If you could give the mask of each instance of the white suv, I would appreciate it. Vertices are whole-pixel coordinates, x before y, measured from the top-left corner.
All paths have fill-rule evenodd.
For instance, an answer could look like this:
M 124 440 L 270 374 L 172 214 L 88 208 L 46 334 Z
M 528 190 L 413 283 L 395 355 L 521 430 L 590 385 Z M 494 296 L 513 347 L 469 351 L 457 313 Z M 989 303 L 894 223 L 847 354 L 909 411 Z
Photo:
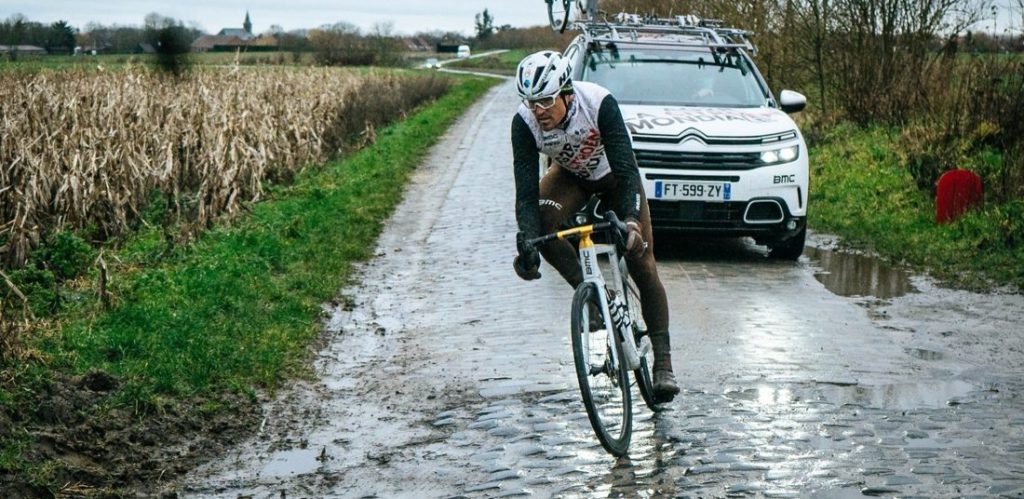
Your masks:
M 718 23 L 698 20 L 690 16 L 673 19 L 642 20 L 630 15 L 621 23 L 588 24 L 564 53 L 573 60 L 574 79 L 596 83 L 610 90 L 618 101 L 632 141 L 655 228 L 705 234 L 753 237 L 757 243 L 767 245 L 772 257 L 796 260 L 802 253 L 805 241 L 809 175 L 806 145 L 798 128 L 786 113 L 801 111 L 807 103 L 804 95 L 784 89 L 776 101 L 749 55 L 755 51 L 743 31 L 718 27 Z

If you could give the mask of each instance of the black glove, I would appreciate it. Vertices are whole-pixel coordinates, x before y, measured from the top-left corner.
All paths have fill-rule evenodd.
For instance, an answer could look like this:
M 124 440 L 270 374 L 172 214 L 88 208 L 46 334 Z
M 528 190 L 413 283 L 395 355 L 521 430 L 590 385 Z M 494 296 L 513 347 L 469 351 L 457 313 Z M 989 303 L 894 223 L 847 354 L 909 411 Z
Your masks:
M 626 221 L 627 232 L 626 251 L 628 256 L 632 258 L 637 258 L 642 256 L 645 252 L 647 248 L 647 242 L 644 240 L 639 222 L 631 218 Z
M 520 278 L 527 281 L 537 279 L 541 277 L 539 270 L 540 260 L 539 252 L 535 250 L 525 254 L 516 256 L 513 263 L 515 271 Z
M 537 250 L 526 245 L 525 240 L 525 234 L 522 232 L 518 232 L 516 238 L 518 255 L 514 258 L 513 265 L 514 269 L 518 276 L 525 280 L 533 280 L 542 277 L 539 271 L 540 261 L 540 256 Z

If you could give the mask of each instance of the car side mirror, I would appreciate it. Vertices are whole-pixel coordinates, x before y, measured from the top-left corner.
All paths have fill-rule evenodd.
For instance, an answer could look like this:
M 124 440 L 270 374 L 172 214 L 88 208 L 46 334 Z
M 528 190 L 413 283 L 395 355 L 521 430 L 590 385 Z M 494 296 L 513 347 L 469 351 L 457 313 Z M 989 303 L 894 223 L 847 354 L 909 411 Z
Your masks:
M 794 113 L 802 111 L 806 106 L 807 101 L 804 95 L 794 91 L 788 90 L 783 90 L 780 94 L 779 101 L 781 110 L 787 113 Z

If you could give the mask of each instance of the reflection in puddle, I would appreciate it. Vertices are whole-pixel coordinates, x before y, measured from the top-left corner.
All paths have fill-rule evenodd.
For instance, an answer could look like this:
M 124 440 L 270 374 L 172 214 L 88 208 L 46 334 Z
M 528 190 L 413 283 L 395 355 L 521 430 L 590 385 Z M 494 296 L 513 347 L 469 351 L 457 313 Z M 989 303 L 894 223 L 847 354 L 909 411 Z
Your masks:
M 910 284 L 910 274 L 886 264 L 879 259 L 866 256 L 811 247 L 807 247 L 804 254 L 821 268 L 814 277 L 833 293 L 842 296 L 872 296 L 883 299 L 896 297 L 918 291 Z
M 951 380 L 928 382 L 880 385 L 872 386 L 864 385 L 823 387 L 822 396 L 831 403 L 838 405 L 851 404 L 874 408 L 902 410 L 943 407 L 977 389 L 975 386 L 963 381 Z
M 854 405 L 879 409 L 900 410 L 940 408 L 962 402 L 962 398 L 980 389 L 971 383 L 960 380 L 934 380 L 915 383 L 900 383 L 876 385 L 864 385 L 855 383 L 813 382 L 809 385 L 796 386 L 763 384 L 752 387 L 726 389 L 722 395 L 730 400 L 759 407 L 761 411 L 780 406 L 790 406 L 804 400 L 812 400 L 837 406 Z

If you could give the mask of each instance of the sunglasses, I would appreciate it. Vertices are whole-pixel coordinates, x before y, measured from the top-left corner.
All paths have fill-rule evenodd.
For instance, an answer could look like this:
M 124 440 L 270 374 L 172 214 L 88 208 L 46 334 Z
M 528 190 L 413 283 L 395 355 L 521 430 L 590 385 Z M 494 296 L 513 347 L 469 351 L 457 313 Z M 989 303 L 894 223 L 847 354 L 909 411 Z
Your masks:
M 528 100 L 524 99 L 523 102 L 526 106 L 526 107 L 532 111 L 538 106 L 543 110 L 549 109 L 555 105 L 556 101 L 556 96 L 549 97 L 535 100 Z

